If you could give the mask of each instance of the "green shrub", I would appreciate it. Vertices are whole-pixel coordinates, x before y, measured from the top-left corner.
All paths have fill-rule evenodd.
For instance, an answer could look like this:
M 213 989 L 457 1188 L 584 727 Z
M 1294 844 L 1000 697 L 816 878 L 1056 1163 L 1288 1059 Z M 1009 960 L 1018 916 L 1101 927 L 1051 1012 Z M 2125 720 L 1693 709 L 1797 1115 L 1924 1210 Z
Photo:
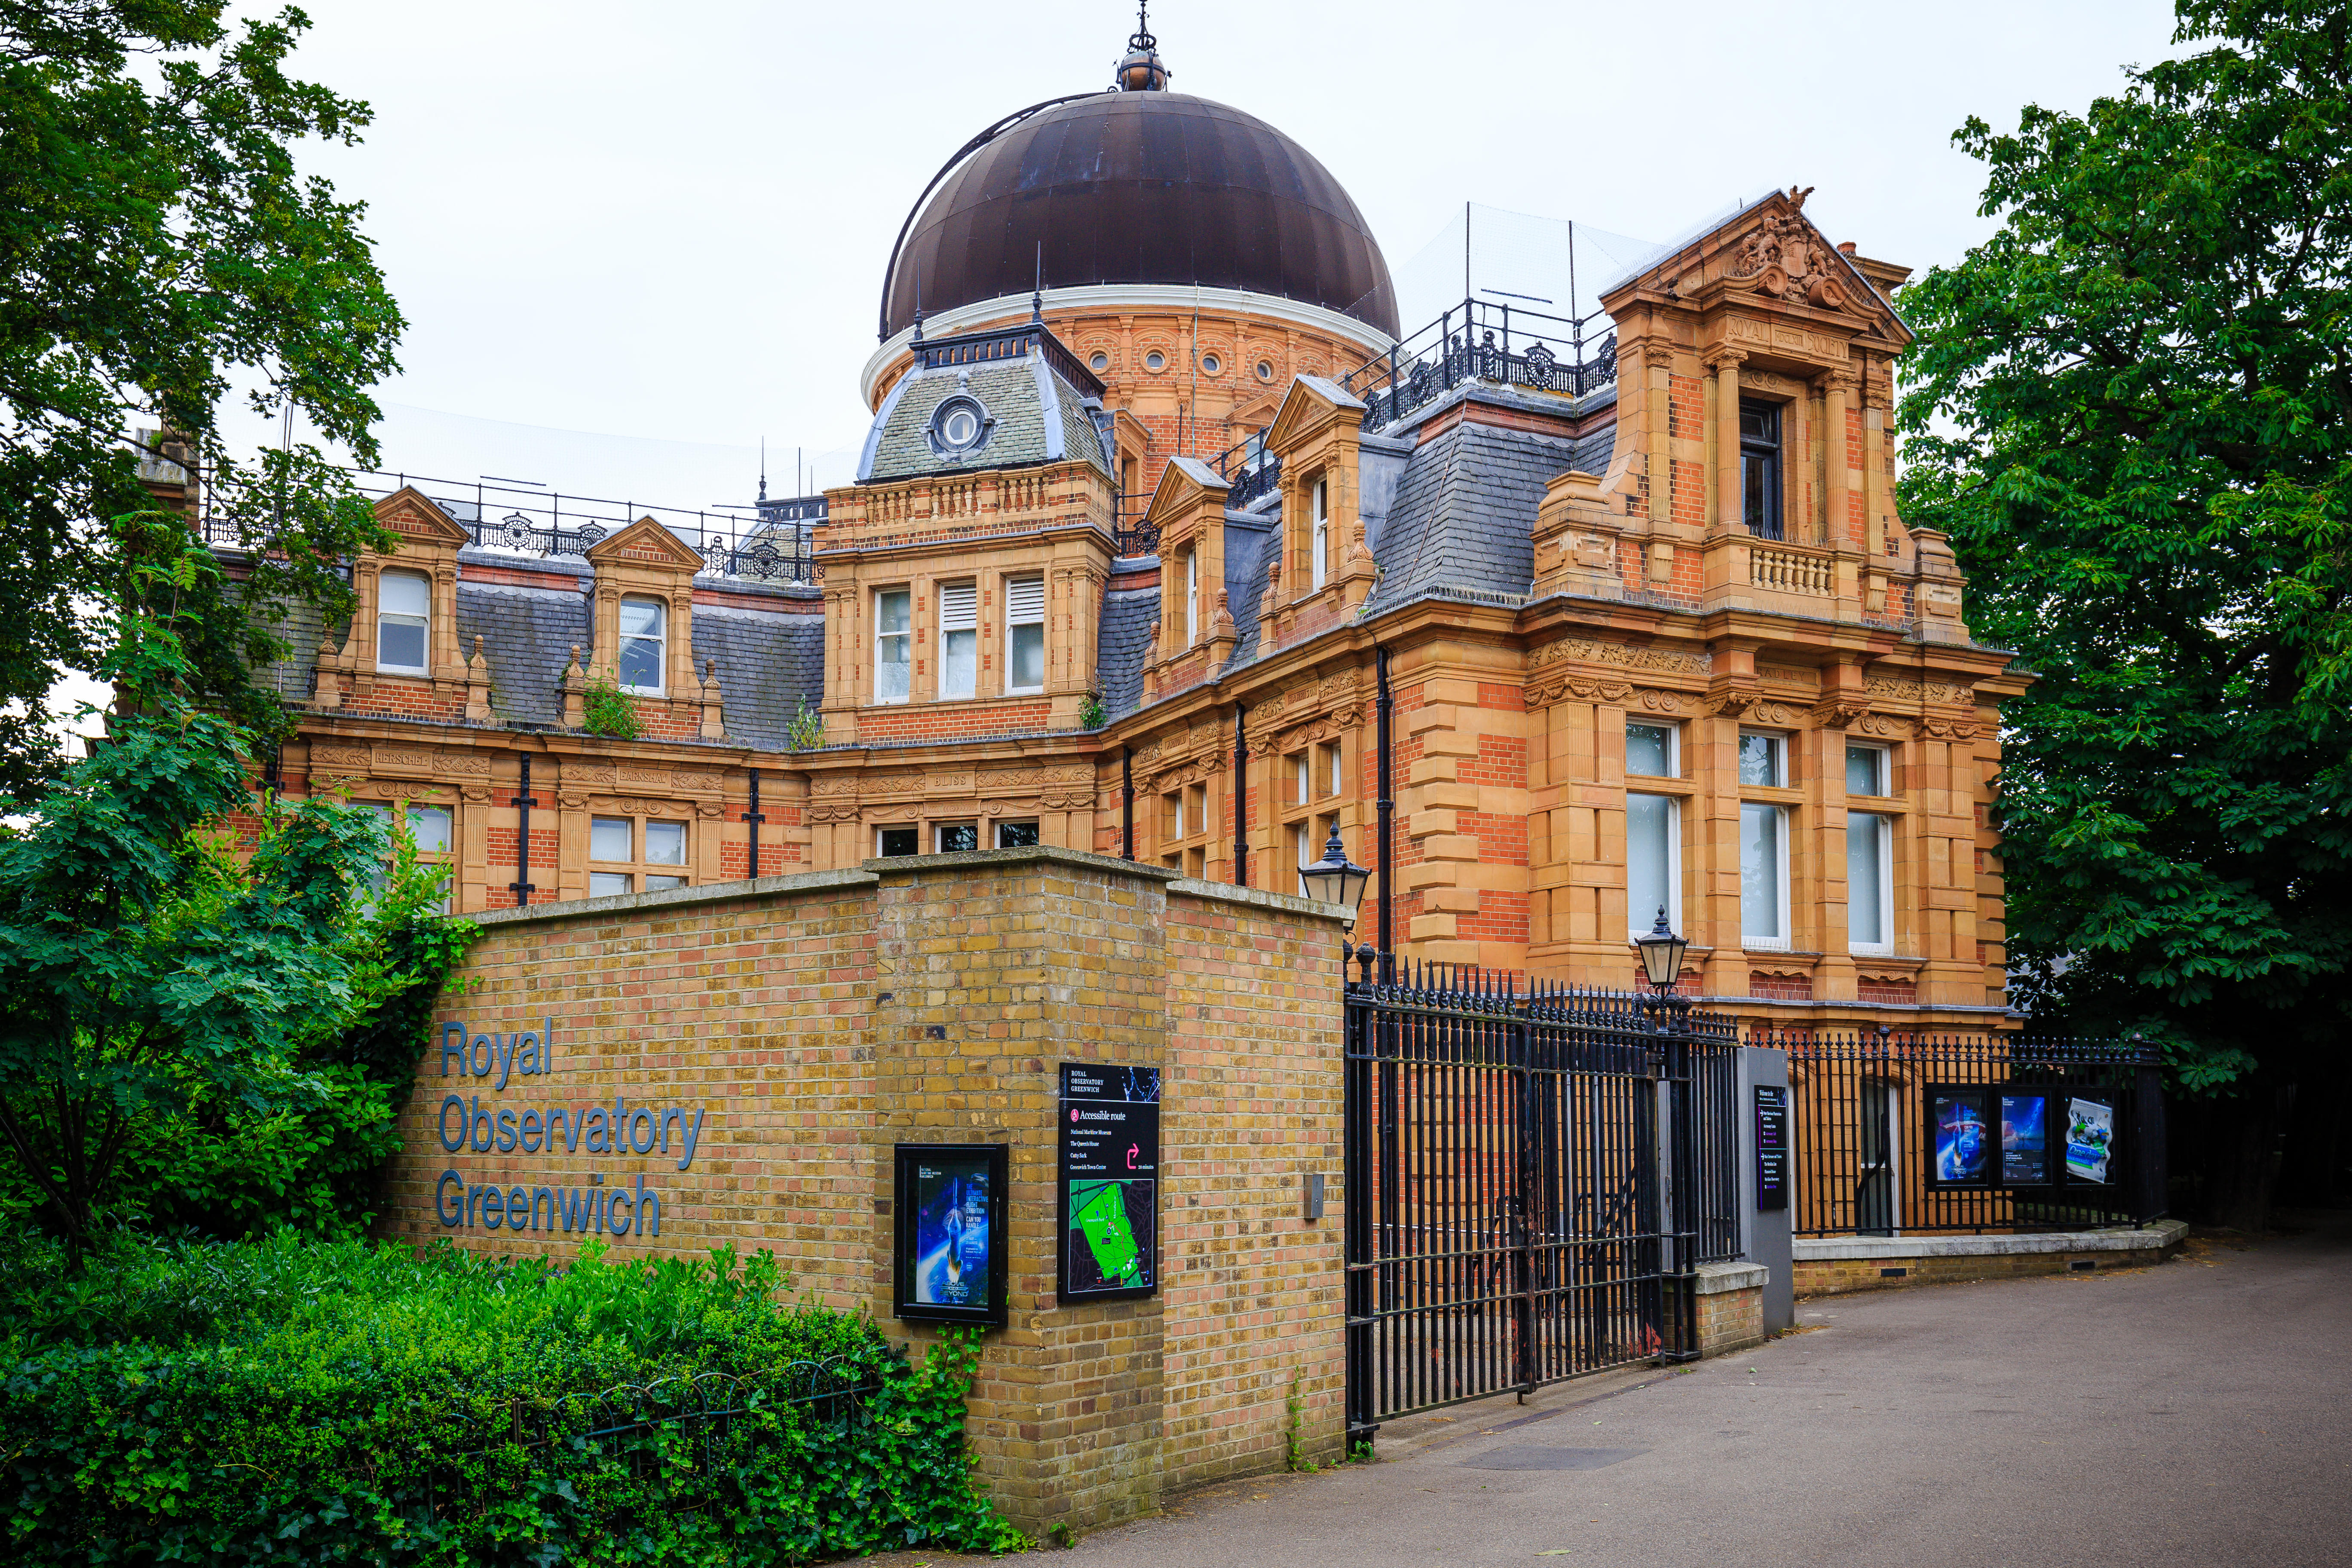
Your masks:
M 787 737 L 788 748 L 793 751 L 808 751 L 821 749 L 825 745 L 825 730 L 822 714 L 810 707 L 807 698 L 803 695 L 800 699 L 794 714 L 788 723 Z
M 1003 1551 L 1024 1543 L 972 1488 L 961 1443 L 963 1402 L 978 1356 L 977 1335 L 943 1337 L 922 1371 L 912 1370 L 867 1318 L 776 1301 L 781 1280 L 772 1258 L 616 1262 L 592 1246 L 570 1268 L 281 1237 L 257 1243 L 162 1245 L 117 1239 L 100 1266 L 75 1274 L 55 1244 L 19 1238 L 0 1256 L 0 1309 L 9 1311 L 6 1372 L 0 1387 L 0 1520 L 6 1560 L 67 1563 L 719 1564 L 783 1563 L 888 1550 Z M 870 1388 L 858 1403 L 802 1400 L 814 1364 Z
M 643 726 L 634 705 L 609 677 L 593 678 L 584 688 L 583 728 L 589 733 L 619 740 L 635 740 L 643 735 Z

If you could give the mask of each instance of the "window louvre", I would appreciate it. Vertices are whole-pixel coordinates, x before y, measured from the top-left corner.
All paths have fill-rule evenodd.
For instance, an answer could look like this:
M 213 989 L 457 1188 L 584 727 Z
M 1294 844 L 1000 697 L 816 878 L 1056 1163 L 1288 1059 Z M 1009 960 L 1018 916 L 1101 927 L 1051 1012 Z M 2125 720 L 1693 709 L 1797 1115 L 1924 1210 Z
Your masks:
M 1017 692 L 1042 691 L 1045 683 L 1045 582 L 1043 576 L 1024 576 L 1005 580 L 1009 650 L 1007 689 Z
M 976 584 L 970 583 L 945 584 L 941 589 L 941 630 L 946 631 L 975 629 L 977 625 L 977 605 Z
M 940 591 L 940 698 L 950 700 L 972 698 L 977 690 L 977 605 L 976 584 L 967 583 L 943 584 Z

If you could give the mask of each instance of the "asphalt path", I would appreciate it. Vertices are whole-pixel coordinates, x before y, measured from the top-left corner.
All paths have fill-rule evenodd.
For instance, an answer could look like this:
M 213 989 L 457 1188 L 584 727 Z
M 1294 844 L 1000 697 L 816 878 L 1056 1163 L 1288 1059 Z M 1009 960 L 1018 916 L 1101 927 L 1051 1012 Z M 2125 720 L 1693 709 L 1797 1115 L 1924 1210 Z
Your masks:
M 1751 1352 L 1668 1373 L 1644 1371 L 1549 1389 L 1523 1407 L 1506 1398 L 1392 1424 L 1381 1432 L 1377 1462 L 1221 1485 L 1173 1500 L 1161 1515 L 1086 1537 L 1062 1556 L 1075 1568 L 1379 1568 L 1393 1564 L 1629 1564 L 2085 1565 L 2352 1563 L 2352 1215 L 2304 1216 L 2302 1234 L 2248 1243 L 2200 1237 L 2171 1263 L 2132 1270 L 1867 1293 L 1800 1305 L 1800 1331 Z M 899 1554 L 891 1563 L 943 1563 L 938 1555 Z

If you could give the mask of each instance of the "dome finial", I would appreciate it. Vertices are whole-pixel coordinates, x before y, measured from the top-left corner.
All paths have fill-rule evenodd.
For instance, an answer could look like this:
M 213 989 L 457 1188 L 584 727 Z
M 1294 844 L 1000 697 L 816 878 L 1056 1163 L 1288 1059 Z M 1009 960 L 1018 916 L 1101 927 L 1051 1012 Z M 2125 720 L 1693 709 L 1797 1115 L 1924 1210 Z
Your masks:
M 1139 0 L 1139 30 L 1129 37 L 1127 53 L 1116 69 L 1115 88 L 1122 91 L 1163 91 L 1173 73 L 1167 69 L 1157 50 L 1157 41 L 1148 26 L 1148 0 Z

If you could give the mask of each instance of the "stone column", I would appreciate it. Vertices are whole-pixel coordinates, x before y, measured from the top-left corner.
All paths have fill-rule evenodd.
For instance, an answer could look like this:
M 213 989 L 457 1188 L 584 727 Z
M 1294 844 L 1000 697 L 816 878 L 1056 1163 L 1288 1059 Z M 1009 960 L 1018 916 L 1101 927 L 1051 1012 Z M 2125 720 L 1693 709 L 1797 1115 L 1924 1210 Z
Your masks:
M 1716 516 L 1720 532 L 1738 532 L 1744 524 L 1740 461 L 1739 413 L 1739 366 L 1748 355 L 1738 349 L 1717 349 L 1708 355 L 1706 363 L 1717 374 L 1717 489 Z
M 1843 551 L 1853 547 L 1851 494 L 1852 487 L 1852 460 L 1848 435 L 1848 402 L 1858 384 L 1858 376 L 1851 370 L 1832 370 L 1823 378 L 1825 439 L 1825 542 L 1833 549 Z

